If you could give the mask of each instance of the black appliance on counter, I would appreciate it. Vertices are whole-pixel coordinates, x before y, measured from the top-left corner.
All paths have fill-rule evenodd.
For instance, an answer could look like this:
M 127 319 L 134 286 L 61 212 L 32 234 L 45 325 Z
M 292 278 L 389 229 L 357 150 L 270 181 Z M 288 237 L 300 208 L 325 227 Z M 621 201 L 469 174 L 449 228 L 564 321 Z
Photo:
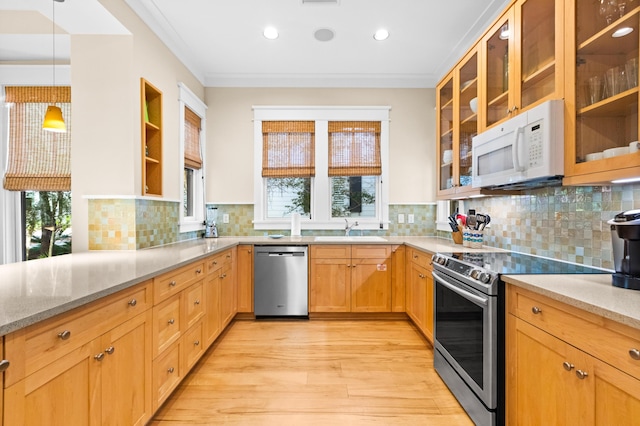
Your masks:
M 613 251 L 615 272 L 612 277 L 612 283 L 614 286 L 636 290 L 640 290 L 640 210 L 635 209 L 617 214 L 614 218 L 608 221 L 611 227 L 612 245 Z
M 476 425 L 503 425 L 505 421 L 504 415 L 505 393 L 505 306 L 504 285 L 500 275 L 531 274 L 609 274 L 611 271 L 518 253 L 502 252 L 438 253 L 433 256 L 434 298 L 434 367 L 438 373 Z

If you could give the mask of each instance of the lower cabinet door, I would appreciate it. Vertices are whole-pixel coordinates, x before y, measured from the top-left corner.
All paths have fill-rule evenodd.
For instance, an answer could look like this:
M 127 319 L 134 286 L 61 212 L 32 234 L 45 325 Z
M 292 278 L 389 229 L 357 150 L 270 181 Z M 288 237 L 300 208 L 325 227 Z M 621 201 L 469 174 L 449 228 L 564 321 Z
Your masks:
M 640 421 L 640 381 L 616 368 L 593 357 L 591 371 L 591 378 L 594 387 L 593 397 L 587 401 L 587 407 L 591 407 L 595 425 L 620 425 L 629 424 Z M 588 381 L 590 376 L 585 376 Z
M 5 401 L 4 425 L 45 425 L 100 425 L 100 363 L 99 359 L 102 352 L 100 339 L 96 339 L 63 356 L 45 368 L 39 370 L 5 389 Z
M 152 410 L 151 377 L 152 341 L 151 335 L 152 313 L 150 309 L 143 313 L 105 334 L 102 338 L 102 349 L 104 356 L 101 362 L 102 374 L 102 425 L 144 425 L 151 416 Z
M 351 278 L 351 312 L 391 312 L 391 271 L 389 267 L 389 261 L 386 259 L 352 259 Z
M 350 258 L 332 259 L 321 258 L 317 259 L 312 258 L 310 268 L 309 312 L 349 312 L 351 307 L 351 283 Z
M 204 352 L 204 347 L 205 349 L 203 327 L 202 322 L 199 322 L 186 332 L 183 339 L 183 345 L 185 366 L 184 370 L 185 374 L 191 369 L 200 358 Z
M 177 341 L 156 359 L 153 362 L 153 389 L 154 394 L 153 403 L 153 409 L 155 412 L 177 386 L 182 378 L 182 372 L 180 360 L 181 341 Z

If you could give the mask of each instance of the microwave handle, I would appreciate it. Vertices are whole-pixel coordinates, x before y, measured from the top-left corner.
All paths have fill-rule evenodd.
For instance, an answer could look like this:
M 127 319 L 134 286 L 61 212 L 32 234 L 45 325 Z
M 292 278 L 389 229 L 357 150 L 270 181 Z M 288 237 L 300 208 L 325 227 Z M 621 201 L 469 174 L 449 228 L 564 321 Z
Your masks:
M 513 162 L 515 171 L 521 172 L 525 170 L 524 166 L 520 165 L 518 154 L 518 143 L 520 134 L 524 134 L 524 127 L 519 127 L 514 131 L 515 139 L 513 144 L 512 153 Z

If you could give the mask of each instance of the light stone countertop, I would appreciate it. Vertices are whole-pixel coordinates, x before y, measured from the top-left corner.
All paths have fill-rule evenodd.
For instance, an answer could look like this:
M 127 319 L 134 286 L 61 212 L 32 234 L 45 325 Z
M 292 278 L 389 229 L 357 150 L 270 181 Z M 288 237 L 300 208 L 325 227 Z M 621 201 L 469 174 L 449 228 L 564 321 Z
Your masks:
M 594 275 L 506 275 L 502 276 L 503 281 L 532 291 L 570 305 L 601 316 L 640 329 L 640 291 L 613 287 L 611 274 L 599 274 Z
M 285 237 L 277 239 L 266 237 L 222 237 L 214 239 L 199 239 L 153 248 L 134 251 L 92 251 L 10 264 L 0 266 L 0 336 L 25 327 L 114 293 L 176 268 L 240 244 L 267 244 L 271 245 L 310 244 L 338 244 L 330 241 L 317 242 L 314 237 Z M 610 285 L 611 275 L 563 276 L 550 280 L 549 276 L 531 275 L 504 276 L 504 280 L 617 321 L 640 328 L 640 292 L 615 288 Z M 450 240 L 433 237 L 384 237 L 386 241 L 348 241 L 347 244 L 402 244 L 432 253 L 441 252 L 472 252 L 503 251 L 495 248 L 471 249 L 455 244 Z

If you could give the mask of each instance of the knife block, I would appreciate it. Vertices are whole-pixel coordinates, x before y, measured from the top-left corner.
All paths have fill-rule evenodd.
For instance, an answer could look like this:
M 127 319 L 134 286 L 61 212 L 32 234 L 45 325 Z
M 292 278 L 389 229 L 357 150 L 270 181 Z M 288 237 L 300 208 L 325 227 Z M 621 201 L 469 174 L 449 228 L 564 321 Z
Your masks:
M 452 238 L 455 244 L 462 244 L 463 242 L 463 236 L 461 231 L 454 231 L 456 232 L 452 232 Z

